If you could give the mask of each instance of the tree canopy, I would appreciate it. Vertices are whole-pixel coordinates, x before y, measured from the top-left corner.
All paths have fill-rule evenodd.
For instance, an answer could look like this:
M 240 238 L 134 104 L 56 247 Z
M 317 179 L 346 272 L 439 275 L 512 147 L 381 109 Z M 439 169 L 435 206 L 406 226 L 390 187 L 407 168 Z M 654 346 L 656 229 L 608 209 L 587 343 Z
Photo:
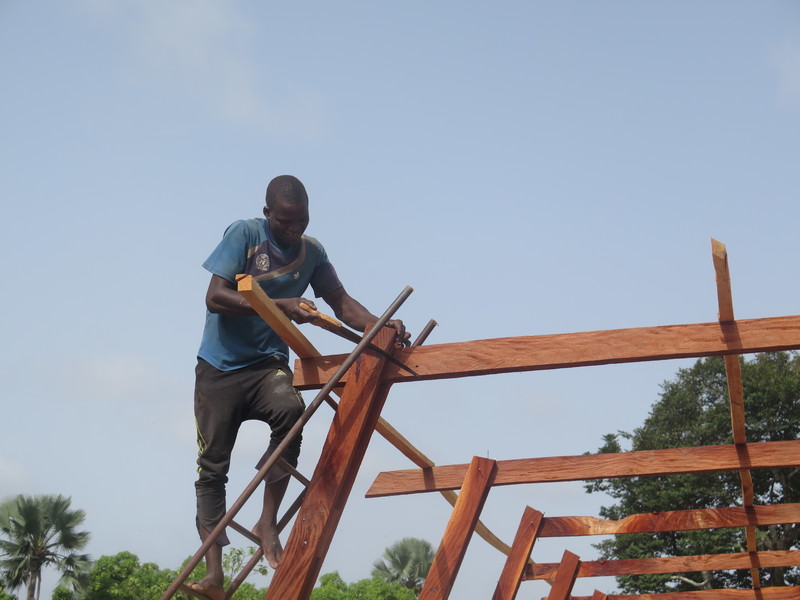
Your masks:
M 395 582 L 391 583 L 376 577 L 361 580 L 351 584 L 344 583 L 338 572 L 323 574 L 320 579 L 320 585 L 312 590 L 310 600 L 415 600 L 416 596 L 413 591 Z
M 376 561 L 373 566 L 372 575 L 389 583 L 398 583 L 404 587 L 413 590 L 415 594 L 419 594 L 430 569 L 435 553 L 430 543 L 421 539 L 408 537 L 400 540 L 385 550 L 382 560 Z
M 724 359 L 718 357 L 699 359 L 691 368 L 680 369 L 675 379 L 662 384 L 660 398 L 653 406 L 643 425 L 630 432 L 607 433 L 599 453 L 623 452 L 623 442 L 632 451 L 726 444 L 733 442 Z M 586 492 L 605 492 L 617 503 L 600 508 L 600 517 L 616 520 L 632 514 L 664 511 L 737 506 L 742 504 L 741 482 L 736 471 L 654 477 L 637 477 L 594 481 L 586 484 Z M 762 353 L 749 360 L 741 359 L 745 406 L 746 437 L 748 442 L 795 440 L 800 432 L 800 356 L 796 353 Z M 725 553 L 746 551 L 743 529 L 718 529 L 712 530 L 617 535 L 596 545 L 603 559 L 635 558 Z M 668 574 L 618 577 L 618 584 L 623 593 L 644 593 L 753 586 L 749 571 Z M 798 469 L 754 469 L 752 476 L 756 504 L 776 504 L 800 501 Z M 759 550 L 788 550 L 797 548 L 800 530 L 797 523 L 758 529 L 757 540 Z M 800 568 L 762 570 L 762 586 L 800 584 Z
M 60 582 L 74 588 L 81 587 L 90 564 L 88 555 L 79 553 L 89 541 L 89 532 L 78 530 L 85 518 L 85 511 L 71 508 L 71 500 L 62 496 L 19 496 L 0 505 L 0 567 L 5 585 L 11 589 L 27 586 L 27 599 L 38 599 L 43 568 L 54 567 L 61 574 Z

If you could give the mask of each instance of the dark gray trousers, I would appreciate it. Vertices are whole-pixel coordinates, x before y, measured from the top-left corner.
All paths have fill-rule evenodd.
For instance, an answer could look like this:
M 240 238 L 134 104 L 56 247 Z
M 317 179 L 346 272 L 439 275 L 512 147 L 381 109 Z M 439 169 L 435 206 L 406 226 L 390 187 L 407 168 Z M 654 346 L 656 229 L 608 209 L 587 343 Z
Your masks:
M 281 442 L 306 408 L 301 396 L 292 385 L 293 374 L 283 359 L 274 357 L 251 366 L 231 371 L 220 371 L 202 359 L 198 359 L 194 401 L 199 453 L 197 462 L 199 477 L 195 484 L 197 500 L 197 530 L 210 532 L 223 517 L 226 510 L 225 488 L 231 455 L 240 426 L 246 420 L 257 420 L 267 423 L 272 430 L 267 452 L 271 452 Z M 281 456 L 291 465 L 297 466 L 302 438 L 299 434 Z M 224 532 L 217 540 L 223 545 L 229 543 Z

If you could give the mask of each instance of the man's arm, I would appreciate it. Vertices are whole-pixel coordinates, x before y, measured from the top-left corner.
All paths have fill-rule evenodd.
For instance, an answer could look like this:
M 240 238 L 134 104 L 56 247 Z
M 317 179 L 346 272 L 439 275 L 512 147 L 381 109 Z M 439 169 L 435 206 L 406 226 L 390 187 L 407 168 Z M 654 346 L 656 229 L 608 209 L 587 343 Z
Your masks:
M 377 321 L 378 317 L 369 312 L 366 308 L 346 292 L 345 287 L 340 287 L 323 296 L 323 300 L 333 309 L 337 318 L 352 328 L 363 332 L 368 325 Z M 387 322 L 387 326 L 396 329 L 396 342 L 404 345 L 409 345 L 410 335 L 406 330 L 402 321 L 398 319 L 392 319 Z M 311 303 L 312 307 L 317 308 Z
M 206 305 L 210 313 L 231 315 L 252 316 L 257 314 L 244 297 L 239 292 L 235 283 L 216 275 L 212 275 L 206 295 Z M 273 298 L 278 307 L 291 319 L 299 323 L 307 322 L 312 320 L 308 312 L 299 307 L 299 302 L 304 302 L 314 307 L 313 301 L 302 298 Z

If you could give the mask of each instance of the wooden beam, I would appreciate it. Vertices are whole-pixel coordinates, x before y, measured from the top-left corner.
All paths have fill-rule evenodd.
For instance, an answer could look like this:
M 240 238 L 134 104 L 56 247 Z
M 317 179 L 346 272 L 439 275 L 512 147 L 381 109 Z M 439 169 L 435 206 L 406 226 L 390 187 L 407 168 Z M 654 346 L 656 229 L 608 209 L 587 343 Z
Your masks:
M 545 517 L 538 537 L 558 537 L 623 534 L 653 532 L 681 531 L 754 526 L 764 527 L 779 524 L 800 523 L 800 503 L 778 505 L 703 509 L 657 512 L 631 515 L 619 520 L 609 520 L 587 516 Z
M 332 423 L 304 501 L 295 521 L 279 566 L 275 571 L 266 596 L 266 600 L 307 600 L 315 584 L 337 526 L 389 390 L 390 385 L 384 382 L 381 375 L 386 358 L 365 352 L 350 369 L 352 374 Z M 374 345 L 389 352 L 394 344 L 394 333 L 385 328 L 374 339 Z
M 432 380 L 503 373 L 646 361 L 800 349 L 800 315 L 769 318 L 742 320 L 726 323 L 717 322 L 536 336 L 502 338 L 425 346 L 397 351 L 395 356 L 418 373 L 417 378 L 394 365 L 387 366 L 386 379 L 391 382 Z M 339 355 L 310 359 L 300 359 L 295 366 L 295 385 L 301 389 L 315 389 L 323 386 L 346 356 Z
M 719 321 L 725 322 L 734 320 L 734 314 L 727 252 L 726 245 L 712 238 L 712 258 L 715 271 L 715 277 L 718 300 L 719 311 L 718 316 Z
M 314 346 L 284 313 L 279 309 L 275 303 L 254 280 L 251 275 L 237 275 L 237 288 L 239 292 L 256 312 L 290 347 L 299 357 L 307 358 L 321 355 Z
M 237 275 L 238 290 L 248 302 L 273 330 L 277 332 L 284 341 L 300 359 L 323 356 L 302 333 L 296 325 L 287 318 L 277 305 L 249 275 Z M 433 461 L 412 444 L 387 421 L 380 417 L 376 426 L 376 431 L 417 466 L 424 468 L 436 466 Z M 480 521 L 476 524 L 476 532 L 489 544 L 506 555 L 511 549 Z M 451 489 L 440 493 L 454 507 L 458 497 Z M 428 329 L 420 334 L 421 339 L 414 343 L 419 346 L 435 324 L 432 320 L 428 325 Z M 337 403 L 328 397 L 328 404 L 336 411 Z M 341 395 L 341 387 L 333 391 L 337 395 Z
M 578 556 L 568 551 L 565 551 L 554 575 L 554 580 L 550 592 L 548 596 L 548 600 L 569 600 L 581 563 Z
M 726 355 L 724 358 L 726 371 L 733 438 L 735 444 L 746 444 L 746 435 L 744 411 L 744 396 L 740 357 L 736 355 Z M 719 321 L 722 323 L 734 321 L 734 315 L 731 284 L 727 251 L 725 245 L 712 238 L 712 249 L 713 261 L 715 270 L 719 309 Z M 752 507 L 754 502 L 754 494 L 752 476 L 749 470 L 741 470 L 740 475 L 744 507 Z M 749 552 L 756 552 L 757 548 L 755 527 L 749 526 L 745 528 L 746 545 Z M 751 576 L 754 588 L 760 588 L 760 575 L 757 565 L 753 564 L 751 568 Z
M 471 461 L 463 487 L 425 581 L 418 600 L 446 600 L 449 596 L 462 562 L 479 516 L 491 488 L 496 471 L 496 461 L 475 456 Z
M 762 568 L 791 567 L 800 566 L 800 551 L 765 551 L 754 553 L 749 552 L 725 554 L 651 558 L 606 560 L 600 561 L 583 561 L 578 572 L 578 577 L 591 577 L 660 574 L 723 570 L 750 569 L 754 560 Z M 536 563 L 526 572 L 525 579 L 530 580 L 552 579 L 559 568 L 559 563 Z
M 526 506 L 508 557 L 493 595 L 492 600 L 515 600 L 518 591 L 535 542 L 542 526 L 543 518 L 543 513 Z
M 695 591 L 659 593 L 648 593 L 636 595 L 620 594 L 609 594 L 605 596 L 606 600 L 797 600 L 800 596 L 800 587 L 789 587 L 782 586 L 763 588 L 758 590 L 744 589 L 719 589 Z M 595 596 L 573 596 L 571 600 L 595 600 Z
M 536 458 L 498 461 L 498 470 L 495 485 L 576 481 L 635 476 L 649 476 L 748 469 L 791 467 L 800 465 L 800 440 L 655 450 L 620 453 Z M 408 494 L 461 488 L 468 465 L 450 465 L 431 468 L 384 472 L 380 473 L 367 493 L 368 497 Z

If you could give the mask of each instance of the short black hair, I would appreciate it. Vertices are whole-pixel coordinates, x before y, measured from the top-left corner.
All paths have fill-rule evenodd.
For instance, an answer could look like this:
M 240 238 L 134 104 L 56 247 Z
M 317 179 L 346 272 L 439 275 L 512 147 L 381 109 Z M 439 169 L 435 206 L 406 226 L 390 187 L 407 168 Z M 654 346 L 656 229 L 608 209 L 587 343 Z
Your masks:
M 279 199 L 291 204 L 299 204 L 308 202 L 308 196 L 305 188 L 303 184 L 297 177 L 290 175 L 281 175 L 272 179 L 267 187 L 266 194 L 266 205 L 271 206 L 275 201 Z

